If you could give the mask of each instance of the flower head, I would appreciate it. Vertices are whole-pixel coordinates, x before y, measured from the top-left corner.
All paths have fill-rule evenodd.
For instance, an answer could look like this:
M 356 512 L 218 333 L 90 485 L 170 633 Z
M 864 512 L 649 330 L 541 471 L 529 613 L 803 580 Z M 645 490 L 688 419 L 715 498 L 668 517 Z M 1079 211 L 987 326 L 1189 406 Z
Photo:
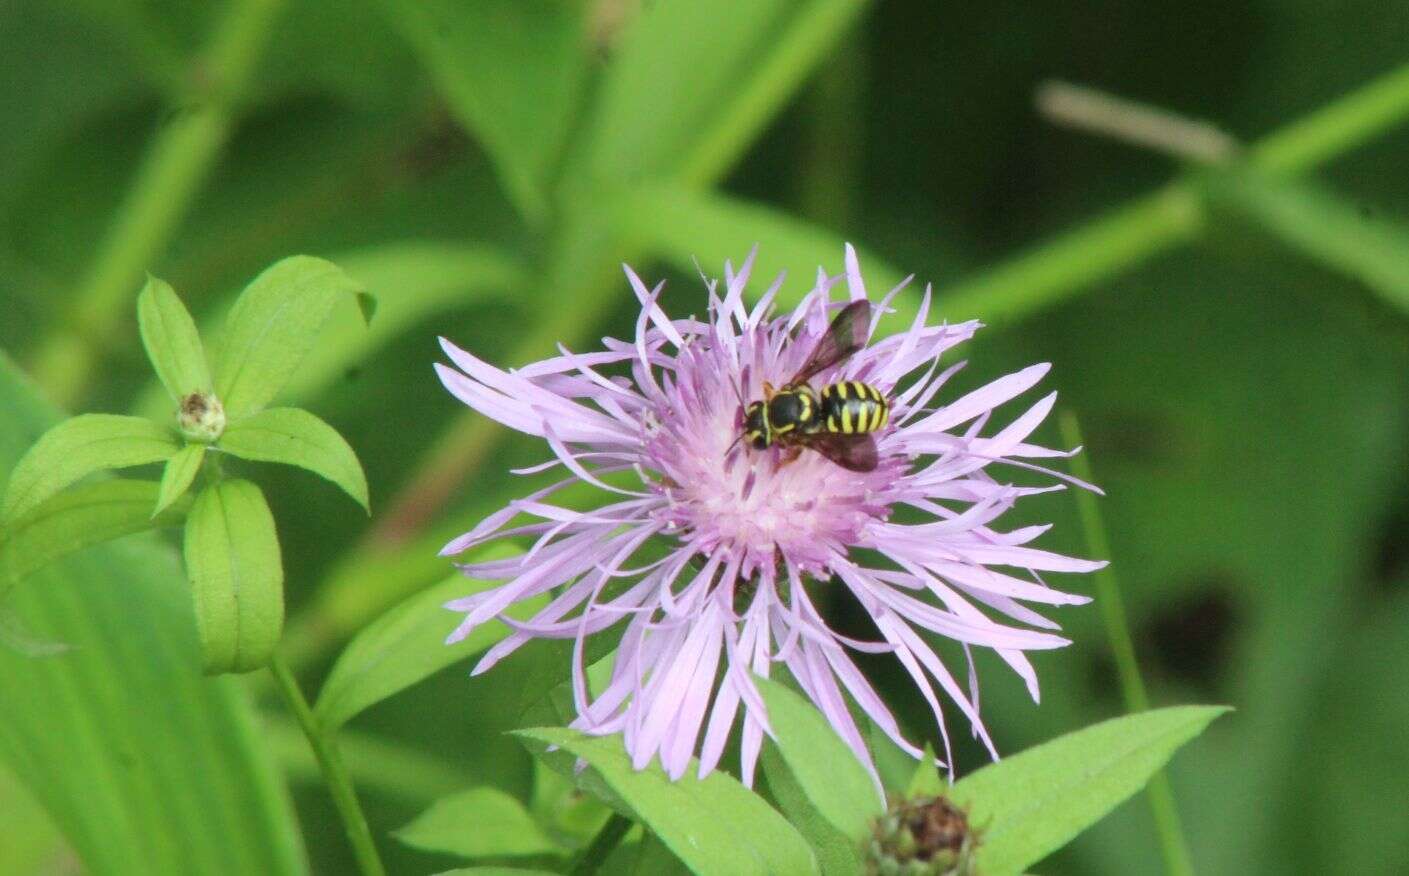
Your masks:
M 1021 497 L 1060 488 L 1062 476 L 1027 460 L 1064 455 L 1026 442 L 1054 404 L 1049 394 L 998 430 L 988 428 L 995 408 L 1034 386 L 1049 366 L 1035 365 L 956 398 L 944 399 L 945 385 L 963 363 L 940 366 L 943 353 L 973 335 L 979 323 L 928 325 L 929 289 L 911 326 L 859 349 L 809 379 L 814 390 L 839 380 L 862 381 L 886 395 L 890 420 L 874 436 L 879 460 L 871 471 L 851 471 L 816 450 L 778 442 L 761 451 L 741 440 L 746 405 L 794 379 L 842 306 L 830 294 L 844 277 L 849 301 L 867 298 L 854 251 L 848 245 L 844 276 L 818 274 L 815 286 L 789 314 L 772 315 L 780 277 L 750 309 L 743 298 L 754 256 L 736 273 L 726 264 L 723 294 L 709 281 L 707 319 L 669 319 L 656 302 L 662 286 L 649 289 L 628 266 L 625 273 L 642 306 L 632 340 L 606 339 L 600 352 L 562 354 L 514 371 L 501 370 L 442 340 L 454 367 L 435 366 L 446 387 L 466 404 L 509 427 L 544 439 L 554 458 L 529 472 L 562 465 L 568 477 L 497 512 L 443 549 L 451 555 L 495 539 L 527 535 L 532 543 L 521 556 L 464 566 L 467 574 L 504 583 L 446 606 L 465 615 L 451 642 L 497 616 L 514 630 L 474 668 L 478 674 L 536 636 L 574 639 L 575 728 L 594 734 L 622 733 L 637 769 L 657 756 L 672 779 L 682 775 L 697 752 L 700 776 L 714 769 L 742 711 L 742 776 L 750 783 L 769 717 L 752 679 L 781 662 L 864 763 L 871 762 L 848 697 L 905 751 L 921 756 L 848 652 L 893 653 L 923 694 L 949 747 L 938 689 L 959 709 L 991 752 L 994 746 L 980 718 L 971 647 L 992 647 L 1038 697 L 1037 676 L 1023 652 L 1064 646 L 1056 625 L 1022 603 L 1062 605 L 1089 601 L 1046 586 L 1038 572 L 1089 572 L 1103 564 L 1069 558 L 1028 546 L 1046 527 L 996 530 L 994 521 Z M 592 696 L 583 664 L 583 639 L 618 624 L 625 625 L 608 681 Z M 829 627 L 818 604 L 820 595 L 856 600 L 875 624 L 874 642 L 845 637 Z M 579 512 L 547 501 L 554 492 L 584 481 L 611 495 L 610 503 Z M 962 685 L 922 635 L 921 630 L 960 642 L 970 663 Z M 511 604 L 548 594 L 553 598 L 527 622 L 504 615 Z M 1012 470 L 1044 472 L 1049 483 L 1022 487 L 1004 479 Z M 899 287 L 874 307 L 862 332 L 869 339 Z

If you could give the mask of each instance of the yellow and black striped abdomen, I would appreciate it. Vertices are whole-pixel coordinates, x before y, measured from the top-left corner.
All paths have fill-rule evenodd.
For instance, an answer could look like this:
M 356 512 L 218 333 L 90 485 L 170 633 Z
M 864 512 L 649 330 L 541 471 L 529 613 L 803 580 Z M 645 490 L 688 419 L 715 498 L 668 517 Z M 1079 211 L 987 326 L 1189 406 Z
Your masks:
M 822 391 L 820 401 L 821 414 L 827 431 L 842 434 L 860 434 L 878 431 L 888 423 L 889 407 L 884 395 L 876 388 L 858 381 L 842 381 L 825 386 Z

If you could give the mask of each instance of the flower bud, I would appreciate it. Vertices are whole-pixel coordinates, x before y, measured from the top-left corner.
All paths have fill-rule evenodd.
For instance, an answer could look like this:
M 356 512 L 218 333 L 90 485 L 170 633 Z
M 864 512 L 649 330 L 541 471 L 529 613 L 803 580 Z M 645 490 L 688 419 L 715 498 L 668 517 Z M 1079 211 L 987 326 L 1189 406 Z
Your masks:
M 965 812 L 941 796 L 897 801 L 873 824 L 873 833 L 867 851 L 867 873 L 871 876 L 975 876 L 974 853 L 978 844 L 978 836 L 970 826 Z
M 197 391 L 189 394 L 182 399 L 178 413 L 178 424 L 183 435 L 190 440 L 202 443 L 212 443 L 220 437 L 226 425 L 226 418 L 222 403 L 214 394 Z

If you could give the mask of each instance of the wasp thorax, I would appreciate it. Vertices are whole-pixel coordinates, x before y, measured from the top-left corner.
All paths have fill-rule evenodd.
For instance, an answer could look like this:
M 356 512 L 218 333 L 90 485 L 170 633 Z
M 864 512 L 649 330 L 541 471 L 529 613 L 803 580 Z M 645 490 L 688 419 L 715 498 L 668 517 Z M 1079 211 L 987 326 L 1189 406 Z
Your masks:
M 226 425 L 226 418 L 223 406 L 217 397 L 212 393 L 197 391 L 189 394 L 181 400 L 178 412 L 178 424 L 182 434 L 190 440 L 205 443 L 212 443 L 220 437 Z
M 944 797 L 924 797 L 896 802 L 875 824 L 867 855 L 867 872 L 873 876 L 975 876 L 974 854 L 978 845 L 978 837 L 969 824 L 966 813 Z

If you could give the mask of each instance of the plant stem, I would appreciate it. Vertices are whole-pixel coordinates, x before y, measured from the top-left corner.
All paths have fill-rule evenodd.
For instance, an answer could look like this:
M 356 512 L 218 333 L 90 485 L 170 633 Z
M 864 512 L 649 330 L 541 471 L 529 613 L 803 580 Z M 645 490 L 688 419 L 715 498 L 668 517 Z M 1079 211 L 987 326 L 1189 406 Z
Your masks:
M 1269 173 L 1294 173 L 1315 166 L 1349 151 L 1401 122 L 1409 108 L 1409 64 L 1406 64 L 1339 98 L 1317 110 L 1286 125 L 1259 141 L 1252 148 L 1248 163 L 1259 170 Z
M 1115 661 L 1125 708 L 1129 714 L 1149 710 L 1149 698 L 1141 674 L 1117 578 L 1110 565 L 1094 573 L 1098 605 Z M 1165 771 L 1159 770 L 1150 778 L 1146 790 L 1159 837 L 1166 873 L 1170 876 L 1193 876 L 1194 872 L 1172 789 Z M 1076 501 L 1089 551 L 1094 558 L 1111 559 L 1110 544 L 1095 497 L 1085 490 L 1076 490 Z M 1083 443 L 1076 417 L 1071 411 L 1063 411 L 1058 419 L 1064 445 L 1075 448 Z M 1086 455 L 1077 455 L 1071 459 L 1070 469 L 1073 476 L 1089 482 L 1093 479 Z
M 816 0 L 797 13 L 777 44 L 773 46 L 727 106 L 721 108 L 717 123 L 702 133 L 681 163 L 676 178 L 687 185 L 710 185 L 723 175 L 777 113 L 866 7 L 866 0 Z
M 617 813 L 613 814 L 596 835 L 589 846 L 575 863 L 570 872 L 573 876 L 589 876 L 597 871 L 632 826 L 631 820 Z
M 1180 244 L 1196 240 L 1202 228 L 1203 212 L 1201 198 L 1191 184 L 1175 182 L 1122 206 L 965 279 L 936 291 L 950 318 L 981 317 L 986 322 L 1013 321 L 1064 299 L 1101 281 L 1114 276 Z
M 307 739 L 321 770 L 352 847 L 361 872 L 365 876 L 385 876 L 385 871 L 357 797 L 350 777 L 332 737 L 320 724 L 303 695 L 295 678 L 280 654 L 276 651 L 269 664 L 269 668 L 280 691 Z
M 991 323 L 1015 320 L 1057 302 L 1198 237 L 1203 225 L 1203 190 L 1196 177 L 1186 175 L 1156 190 L 938 292 L 950 318 L 980 317 Z M 1404 120 L 1409 113 L 1409 65 L 1405 65 L 1281 128 L 1253 144 L 1246 152 L 1246 166 L 1264 173 L 1292 175 L 1309 169 L 1360 145 Z
M 389 798 L 423 806 L 427 802 L 477 784 L 482 780 L 450 754 L 430 754 L 398 742 L 343 727 L 338 730 L 338 746 L 357 787 Z M 291 783 L 313 785 L 322 780 L 322 773 L 299 727 L 283 715 L 271 711 L 262 715 L 263 743 L 267 745 Z
M 65 322 L 38 347 L 30 371 L 60 405 L 71 405 L 81 397 L 96 359 L 134 293 L 142 272 L 162 253 L 228 138 L 234 122 L 234 109 L 242 97 L 283 0 L 234 0 L 193 70 L 189 105 L 176 108 L 177 115 L 158 132 L 106 237 L 75 292 Z

